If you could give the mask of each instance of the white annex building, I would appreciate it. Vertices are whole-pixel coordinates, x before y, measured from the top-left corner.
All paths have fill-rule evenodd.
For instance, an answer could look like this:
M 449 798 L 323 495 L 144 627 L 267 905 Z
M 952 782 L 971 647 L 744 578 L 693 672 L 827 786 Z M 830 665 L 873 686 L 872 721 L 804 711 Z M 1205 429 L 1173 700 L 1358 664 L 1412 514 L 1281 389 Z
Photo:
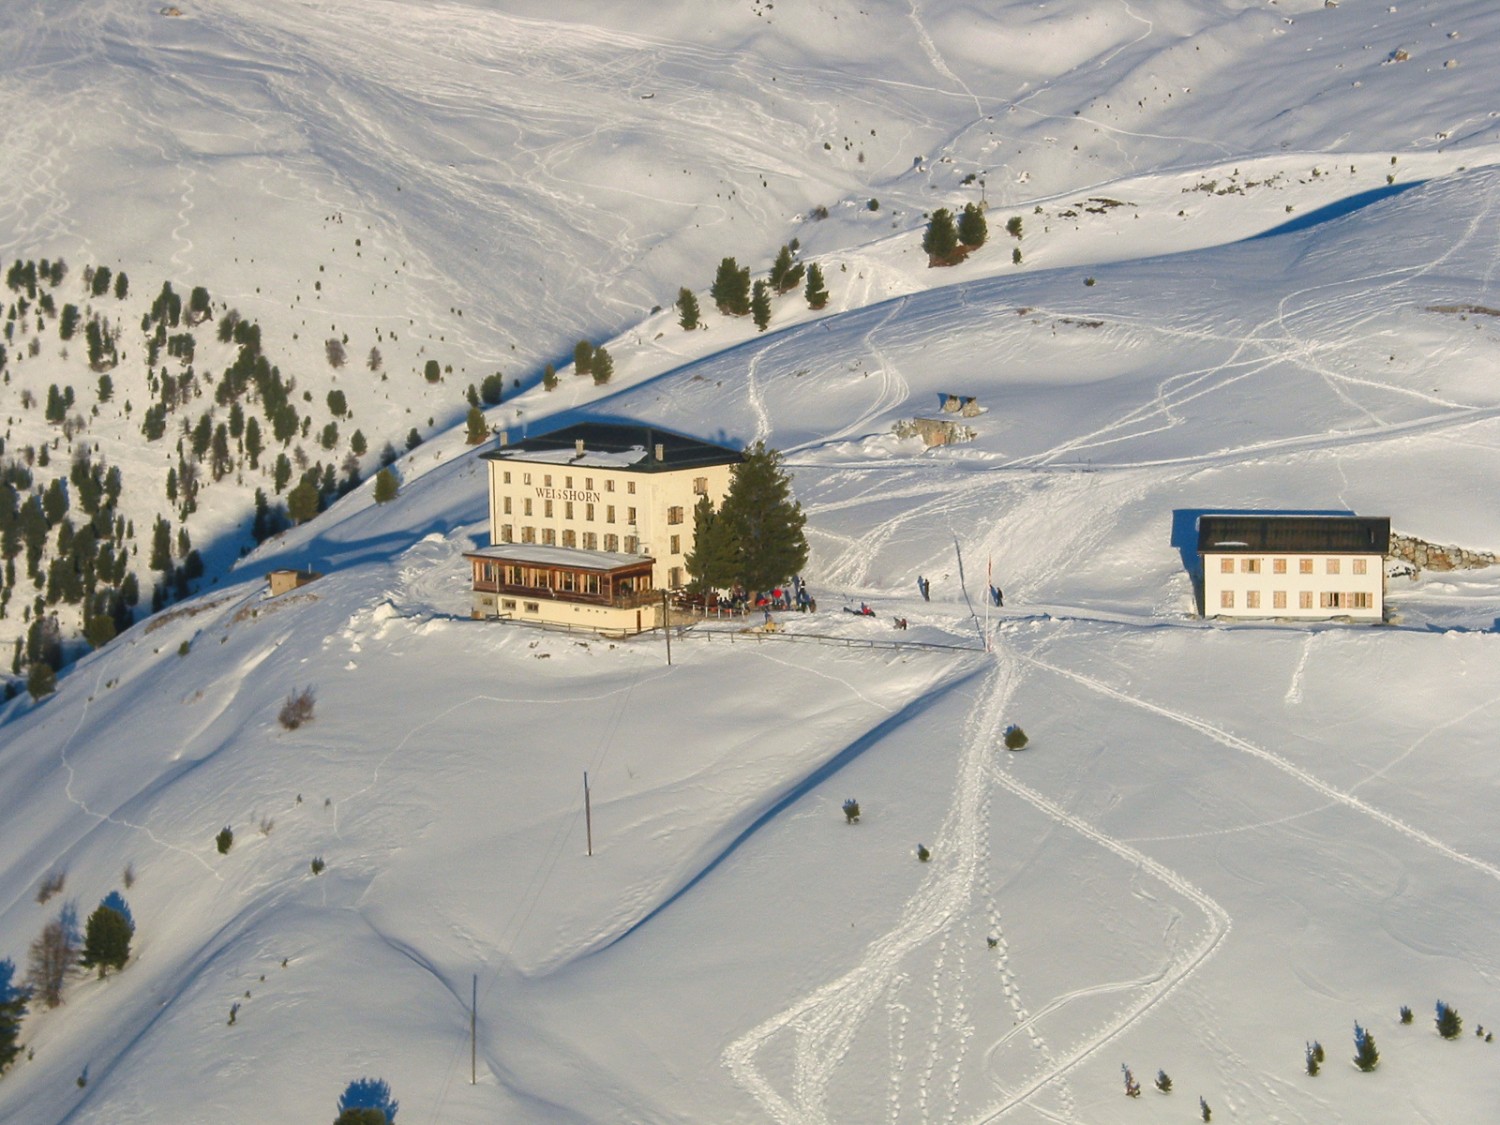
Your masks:
M 733 467 L 744 459 L 739 451 L 669 431 L 625 422 L 583 422 L 511 444 L 502 436 L 501 447 L 481 455 L 489 467 L 490 548 L 466 555 L 474 570 L 473 616 L 510 618 L 625 633 L 656 626 L 662 590 L 677 590 L 687 583 L 685 557 L 693 548 L 694 510 L 700 496 L 708 496 L 717 508 L 727 494 Z
M 1198 521 L 1198 552 L 1203 568 L 1204 615 L 1235 618 L 1348 619 L 1380 622 L 1384 615 L 1385 563 L 1390 541 L 1390 520 L 1382 517 L 1238 514 L 1201 516 Z

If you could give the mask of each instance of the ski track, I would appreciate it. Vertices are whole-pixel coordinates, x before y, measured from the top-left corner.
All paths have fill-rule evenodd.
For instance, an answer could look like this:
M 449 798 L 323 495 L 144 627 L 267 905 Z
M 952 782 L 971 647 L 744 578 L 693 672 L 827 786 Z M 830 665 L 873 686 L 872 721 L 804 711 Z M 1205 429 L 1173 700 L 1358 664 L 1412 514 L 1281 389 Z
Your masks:
M 1086 675 L 1051 664 L 1036 657 L 1018 655 L 1018 659 L 1038 668 L 1073 681 L 1089 689 L 1184 725 L 1233 750 L 1258 758 L 1326 798 L 1331 804 L 1339 805 L 1364 815 L 1437 852 L 1496 880 L 1500 880 L 1500 867 L 1466 853 L 1374 806 L 1349 792 L 1343 791 L 1284 758 L 1203 720 L 1139 698 Z M 1491 701 L 1474 708 L 1478 710 L 1491 705 Z
M 1064 1081 L 1068 1072 L 1145 1016 L 1209 958 L 1230 932 L 1230 917 L 1219 905 L 1187 880 L 1125 842 L 1108 836 L 995 766 L 993 750 L 1006 706 L 1018 674 L 1017 663 L 1002 656 L 965 724 L 962 761 L 953 802 L 934 851 L 943 864 L 905 905 L 894 927 L 872 942 L 854 968 L 748 1031 L 726 1048 L 721 1059 L 737 1083 L 776 1121 L 788 1125 L 825 1125 L 832 1120 L 826 1101 L 831 1080 L 848 1055 L 854 1038 L 884 995 L 892 1078 L 887 1097 L 892 1122 L 901 1118 L 903 1078 L 912 1061 L 906 1047 L 911 1011 L 899 996 L 910 980 L 902 964 L 925 949 L 931 949 L 926 1043 L 915 1079 L 914 1110 L 919 1121 L 992 1122 L 1056 1083 L 1063 1113 L 1030 1106 L 1051 1120 L 1076 1121 L 1076 1107 Z M 991 793 L 998 787 L 1025 801 L 1056 824 L 1069 827 L 1169 887 L 1199 908 L 1208 923 L 1201 938 L 1156 973 L 1135 980 L 1091 985 L 1057 996 L 1034 1014 L 1022 1006 L 995 900 L 982 877 L 991 852 L 987 827 Z M 976 905 L 987 922 L 1003 990 L 1016 1016 L 1014 1025 L 986 1050 L 985 1057 L 1022 1032 L 1041 1054 L 1042 1066 L 1020 1086 L 974 1113 L 963 1107 L 960 1080 L 976 1030 L 964 987 L 974 971 L 962 951 L 977 939 L 970 921 Z M 1103 1026 L 1066 1051 L 1054 1052 L 1041 1036 L 1039 1022 L 1079 998 L 1115 992 L 1141 993 Z M 791 1088 L 779 1090 L 757 1064 L 759 1053 L 782 1038 L 790 1038 L 794 1056 Z

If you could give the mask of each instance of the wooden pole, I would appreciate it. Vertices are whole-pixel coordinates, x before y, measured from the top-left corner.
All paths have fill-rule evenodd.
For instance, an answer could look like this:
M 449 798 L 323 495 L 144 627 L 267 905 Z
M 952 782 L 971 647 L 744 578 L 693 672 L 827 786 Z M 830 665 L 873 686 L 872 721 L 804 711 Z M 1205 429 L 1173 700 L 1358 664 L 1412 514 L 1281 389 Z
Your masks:
M 663 590 L 662 595 L 662 616 L 663 630 L 666 641 L 666 662 L 668 666 L 672 665 L 670 639 L 670 623 L 668 595 L 667 591 Z
M 587 853 L 591 858 L 592 852 L 591 802 L 587 771 L 584 771 L 584 788 L 586 819 L 587 843 Z
M 477 1084 L 477 973 L 473 977 L 471 1011 L 471 1085 Z

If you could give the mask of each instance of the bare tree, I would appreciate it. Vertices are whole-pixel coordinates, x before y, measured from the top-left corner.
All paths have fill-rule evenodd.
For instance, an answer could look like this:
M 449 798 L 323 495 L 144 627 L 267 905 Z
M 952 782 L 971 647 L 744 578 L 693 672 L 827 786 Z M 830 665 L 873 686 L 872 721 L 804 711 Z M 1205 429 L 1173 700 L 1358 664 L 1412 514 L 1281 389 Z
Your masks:
M 330 366 L 335 369 L 343 368 L 347 360 L 344 344 L 337 338 L 330 338 L 325 341 L 325 355 Z
M 29 953 L 28 983 L 32 986 L 38 999 L 49 1008 L 55 1008 L 62 1003 L 62 988 L 67 975 L 77 965 L 79 953 L 74 934 L 60 916 L 46 925 L 41 934 L 31 945 Z

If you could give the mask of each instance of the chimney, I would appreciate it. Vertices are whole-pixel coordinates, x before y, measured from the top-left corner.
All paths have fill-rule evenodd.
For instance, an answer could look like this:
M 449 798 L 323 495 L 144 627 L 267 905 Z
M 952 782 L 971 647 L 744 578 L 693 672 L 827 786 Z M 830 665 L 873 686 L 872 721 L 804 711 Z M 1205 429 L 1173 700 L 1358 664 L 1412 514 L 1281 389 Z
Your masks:
M 664 443 L 657 443 L 655 446 L 655 460 L 658 462 L 664 462 Z
M 508 431 L 502 428 L 499 432 L 499 446 L 503 448 L 508 445 Z
M 585 443 L 583 438 L 579 438 L 575 440 L 575 450 L 576 456 L 580 457 L 584 455 L 585 449 Z

